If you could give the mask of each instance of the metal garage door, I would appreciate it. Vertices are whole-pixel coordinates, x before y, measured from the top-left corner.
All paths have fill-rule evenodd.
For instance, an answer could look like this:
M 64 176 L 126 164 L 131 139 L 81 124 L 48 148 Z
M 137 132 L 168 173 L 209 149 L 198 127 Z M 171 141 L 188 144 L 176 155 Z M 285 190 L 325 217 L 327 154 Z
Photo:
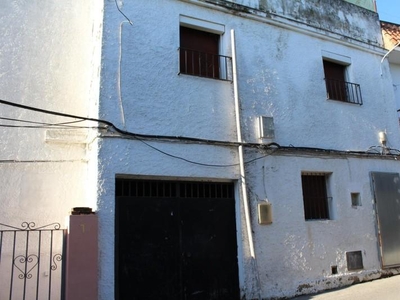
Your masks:
M 233 183 L 151 181 L 116 179 L 116 299 L 164 300 L 214 300 L 234 300 L 239 298 L 235 205 Z

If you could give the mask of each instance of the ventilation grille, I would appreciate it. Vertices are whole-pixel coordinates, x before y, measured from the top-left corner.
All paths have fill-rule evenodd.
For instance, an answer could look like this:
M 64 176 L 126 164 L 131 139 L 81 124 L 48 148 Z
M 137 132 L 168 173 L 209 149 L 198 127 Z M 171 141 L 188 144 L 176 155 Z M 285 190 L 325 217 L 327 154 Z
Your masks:
M 362 252 L 360 251 L 354 251 L 350 252 L 346 252 L 347 265 L 347 269 L 350 271 L 363 269 L 364 268 L 363 265 Z
M 234 199 L 234 188 L 233 183 L 194 182 L 178 181 L 139 180 L 126 179 L 116 178 L 116 197 L 126 197 L 143 198 L 147 197 L 152 198 L 205 198 L 228 199 Z

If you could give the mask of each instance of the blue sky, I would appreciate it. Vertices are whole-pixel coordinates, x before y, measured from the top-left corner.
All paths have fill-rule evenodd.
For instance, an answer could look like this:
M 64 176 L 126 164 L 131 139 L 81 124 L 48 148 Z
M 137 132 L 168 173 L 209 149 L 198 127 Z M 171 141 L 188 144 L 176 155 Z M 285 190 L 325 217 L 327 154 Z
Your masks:
M 380 20 L 400 24 L 400 0 L 376 0 L 377 7 Z

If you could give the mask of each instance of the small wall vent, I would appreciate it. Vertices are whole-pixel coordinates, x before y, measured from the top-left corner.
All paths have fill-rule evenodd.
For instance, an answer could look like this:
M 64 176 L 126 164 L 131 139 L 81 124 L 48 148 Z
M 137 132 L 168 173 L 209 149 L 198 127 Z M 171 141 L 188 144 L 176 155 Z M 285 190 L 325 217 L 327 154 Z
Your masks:
M 359 270 L 364 268 L 363 266 L 362 251 L 353 251 L 351 252 L 346 252 L 347 266 L 348 271 L 350 271 Z
M 266 138 L 271 139 L 275 137 L 274 128 L 274 124 L 273 117 L 260 116 L 259 119 L 259 131 L 260 137 L 261 139 Z
M 258 216 L 259 224 L 264 225 L 271 224 L 272 222 L 272 208 L 270 203 L 266 202 L 264 203 L 259 203 L 258 206 Z

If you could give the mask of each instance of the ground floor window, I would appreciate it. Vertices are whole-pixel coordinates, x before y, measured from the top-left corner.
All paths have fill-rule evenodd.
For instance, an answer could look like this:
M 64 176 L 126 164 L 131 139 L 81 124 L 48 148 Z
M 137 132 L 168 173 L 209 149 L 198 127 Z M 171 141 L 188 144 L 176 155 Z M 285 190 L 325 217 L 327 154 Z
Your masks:
M 303 173 L 302 176 L 302 188 L 303 194 L 304 210 L 305 220 L 314 220 L 329 219 L 329 209 L 327 191 L 327 174 Z

